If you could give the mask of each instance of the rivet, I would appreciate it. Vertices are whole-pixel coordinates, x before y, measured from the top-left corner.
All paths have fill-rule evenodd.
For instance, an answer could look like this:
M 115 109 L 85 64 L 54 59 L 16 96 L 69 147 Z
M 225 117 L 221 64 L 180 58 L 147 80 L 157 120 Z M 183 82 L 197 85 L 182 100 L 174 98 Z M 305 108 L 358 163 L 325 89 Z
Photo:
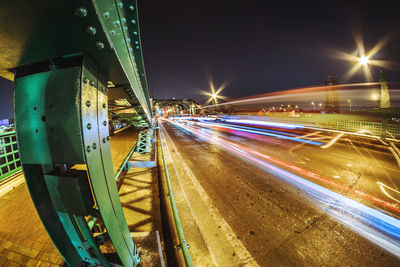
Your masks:
M 104 143 L 106 143 L 106 138 L 103 138 L 102 141 Z
M 107 121 L 103 121 L 103 125 L 106 126 L 107 125 Z
M 92 36 L 96 34 L 96 28 L 92 26 L 88 26 L 86 29 L 86 34 L 91 35 L 92 35 Z
M 136 24 L 136 20 L 132 19 L 131 22 L 132 24 Z
M 131 48 L 128 49 L 130 50 L 128 51 L 133 52 L 133 49 Z
M 83 6 L 76 8 L 76 9 L 74 13 L 76 17 L 83 18 L 87 16 L 87 9 L 84 7 Z
M 123 27 L 123 30 L 126 31 L 129 29 L 127 27 Z
M 134 35 L 138 35 L 138 34 L 135 30 L 133 33 Z
M 96 143 L 93 143 L 92 146 L 93 149 L 95 150 L 97 147 Z
M 116 26 L 119 26 L 120 25 L 120 21 L 119 20 L 115 22 Z
M 127 38 L 127 42 L 131 42 L 131 39 L 129 38 Z
M 136 42 L 134 43 L 138 45 L 140 43 L 138 41 L 134 41 Z
M 90 81 L 90 85 L 93 86 L 95 85 L 94 81 Z
M 86 77 L 83 81 L 83 83 L 87 84 L 89 81 Z
M 104 109 L 107 107 L 105 103 L 104 102 L 102 106 L 103 108 Z
M 108 11 L 103 14 L 106 19 L 108 19 L 110 17 L 110 13 Z
M 123 3 L 121 2 L 117 5 L 121 8 L 123 7 Z
M 79 246 L 78 247 L 79 250 L 83 250 L 83 248 Z
M 111 35 L 115 36 L 116 33 L 115 30 L 112 30 L 110 31 Z
M 107 139 L 108 142 L 110 139 L 110 137 L 108 135 L 106 139 Z
M 89 259 L 87 258 L 85 258 L 85 261 L 89 261 Z
M 138 46 L 136 46 L 136 48 L 138 51 L 140 47 Z
M 89 107 L 90 107 L 91 103 L 90 100 L 87 100 L 86 102 L 86 106 Z
M 126 22 L 126 18 L 122 18 L 121 20 L 123 24 L 124 23 Z
M 134 10 L 134 6 L 129 6 L 129 10 L 132 11 Z
M 143 78 L 144 77 L 144 73 L 142 73 Z
M 98 41 L 98 42 L 95 43 L 95 47 L 100 50 L 102 50 L 104 47 L 104 43 Z
M 91 123 L 88 123 L 87 126 L 88 129 L 90 130 L 92 127 Z
M 87 146 L 87 152 L 90 152 L 91 151 L 91 147 L 89 146 Z

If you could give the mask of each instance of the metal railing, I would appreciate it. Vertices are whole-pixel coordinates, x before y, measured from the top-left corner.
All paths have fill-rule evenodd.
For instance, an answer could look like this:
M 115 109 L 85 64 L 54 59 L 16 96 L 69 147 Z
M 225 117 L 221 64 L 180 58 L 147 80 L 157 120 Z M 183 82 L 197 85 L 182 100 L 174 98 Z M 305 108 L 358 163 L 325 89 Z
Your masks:
M 6 132 L 0 133 L 0 181 L 21 170 L 21 165 L 18 147 L 16 137 L 15 131 Z
M 165 174 L 168 191 L 168 197 L 170 201 L 174 221 L 180 244 L 180 247 L 182 250 L 183 257 L 185 261 L 186 266 L 194 266 L 191 258 L 189 250 L 189 246 L 185 239 L 183 231 L 179 217 L 177 209 L 175 202 L 174 195 L 171 184 L 165 158 L 164 153 L 161 137 L 161 130 L 160 132 L 160 146 L 163 163 L 164 172 Z
M 348 120 L 350 121 L 335 121 L 319 122 L 315 124 L 319 126 L 325 128 L 336 130 L 351 132 L 364 132 L 369 133 L 376 136 L 381 136 L 384 129 L 386 132 L 388 137 L 399 139 L 400 137 L 400 125 L 390 123 L 384 124 L 380 122 L 356 121 Z

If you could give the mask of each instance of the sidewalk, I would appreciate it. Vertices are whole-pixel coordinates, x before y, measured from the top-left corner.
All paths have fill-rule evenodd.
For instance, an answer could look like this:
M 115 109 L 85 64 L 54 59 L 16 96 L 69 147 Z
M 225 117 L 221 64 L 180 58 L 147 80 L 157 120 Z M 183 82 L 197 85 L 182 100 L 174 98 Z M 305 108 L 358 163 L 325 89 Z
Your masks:
M 0 266 L 64 266 L 64 261 L 54 245 L 51 241 L 38 216 L 29 194 L 26 184 L 22 183 L 21 185 L 0 197 Z M 111 150 L 113 161 L 113 167 L 116 172 L 135 143 L 137 139 L 138 132 L 133 129 L 128 129 L 119 133 L 111 138 Z M 125 196 L 127 194 L 124 188 L 128 190 L 131 179 L 147 179 L 143 176 L 137 177 L 141 172 L 132 174 L 132 169 L 126 177 L 127 185 L 122 184 L 121 199 L 126 199 L 128 206 L 133 205 L 134 200 Z M 143 230 L 149 231 L 154 228 L 138 228 L 135 221 L 131 222 L 126 214 L 128 224 L 132 230 L 139 231 Z M 149 184 L 150 192 L 155 185 Z M 24 174 L 20 173 L 21 177 Z

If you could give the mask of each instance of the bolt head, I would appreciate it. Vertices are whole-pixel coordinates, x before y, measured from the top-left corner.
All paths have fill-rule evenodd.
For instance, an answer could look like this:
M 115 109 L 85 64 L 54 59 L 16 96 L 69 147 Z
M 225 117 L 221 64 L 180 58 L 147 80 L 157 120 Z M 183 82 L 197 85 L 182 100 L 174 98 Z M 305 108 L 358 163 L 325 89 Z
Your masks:
M 134 9 L 134 5 L 133 7 L 132 5 L 128 7 L 130 11 L 133 11 Z
M 96 143 L 93 143 L 92 146 L 93 149 L 95 150 L 97 147 Z
M 87 146 L 87 150 L 86 148 L 87 152 L 91 152 L 91 146 Z
M 88 123 L 87 125 L 87 129 L 89 129 L 89 131 L 92 127 L 91 123 Z
M 106 143 L 106 138 L 103 138 L 102 141 L 104 143 Z
M 104 102 L 102 106 L 103 108 L 104 110 L 107 106 Z
M 108 19 L 110 17 L 110 13 L 108 11 L 103 14 L 106 19 Z
M 89 81 L 86 77 L 83 81 L 83 83 L 87 84 Z
M 131 22 L 132 24 L 136 24 L 136 20 L 132 19 Z
M 110 136 L 108 136 L 106 138 L 108 142 L 110 140 Z
M 90 100 L 87 100 L 86 102 L 86 106 L 89 107 L 90 107 L 91 103 Z
M 104 49 L 105 46 L 104 43 L 98 41 L 98 42 L 95 43 L 95 47 L 100 50 Z
M 92 26 L 88 26 L 86 29 L 85 33 L 86 31 L 86 35 L 87 34 L 92 36 L 96 34 L 96 28 Z
M 107 121 L 103 121 L 103 125 L 106 126 L 107 125 Z
M 81 18 L 82 18 L 86 17 L 88 12 L 86 8 L 82 6 L 81 6 L 77 8 L 76 8 L 74 13 L 76 17 Z
M 90 81 L 90 85 L 93 86 L 95 85 L 95 82 L 94 81 Z

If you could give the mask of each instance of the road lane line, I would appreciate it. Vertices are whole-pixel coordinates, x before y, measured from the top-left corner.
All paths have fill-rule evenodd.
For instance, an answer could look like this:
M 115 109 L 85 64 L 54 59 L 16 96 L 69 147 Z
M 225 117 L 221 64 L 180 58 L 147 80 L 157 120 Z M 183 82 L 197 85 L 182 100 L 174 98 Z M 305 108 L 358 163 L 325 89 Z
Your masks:
M 238 239 L 236 235 L 212 201 L 186 163 L 176 147 L 172 139 L 169 135 L 164 127 L 162 126 L 163 130 L 171 145 L 172 150 L 177 154 L 175 159 L 182 163 L 186 176 L 189 177 L 194 186 L 201 198 L 203 202 L 209 209 L 211 216 L 205 220 L 208 221 L 203 226 L 209 229 L 209 220 L 213 220 L 217 226 L 222 226 L 218 228 L 222 233 L 224 237 L 224 242 L 228 244 L 235 252 L 239 260 L 235 260 L 237 266 L 259 266 L 249 251 L 245 247 L 242 242 Z M 190 208 L 201 233 L 210 251 L 222 250 L 219 246 L 211 248 L 211 242 L 215 245 L 219 243 L 214 236 L 207 237 L 207 233 L 201 230 L 201 226 L 202 222 L 198 220 L 194 213 L 194 209 Z M 178 179 L 183 193 L 184 191 L 183 184 L 177 171 L 174 161 L 172 161 Z M 189 199 L 185 196 L 189 206 L 191 207 Z M 227 253 L 223 251 L 219 255 L 223 256 Z M 202 214 L 203 218 L 209 214 Z M 171 161 L 173 155 L 169 154 Z

